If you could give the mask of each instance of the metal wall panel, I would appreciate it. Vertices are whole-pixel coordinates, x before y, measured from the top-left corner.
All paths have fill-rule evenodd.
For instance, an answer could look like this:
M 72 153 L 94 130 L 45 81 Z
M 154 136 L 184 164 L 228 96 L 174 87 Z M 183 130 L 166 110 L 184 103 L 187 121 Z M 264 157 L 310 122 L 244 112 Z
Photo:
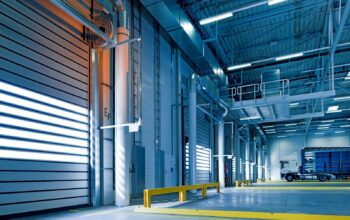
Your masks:
M 155 144 L 154 139 L 154 86 L 154 55 L 153 57 L 154 49 L 154 28 L 152 22 L 148 19 L 142 16 L 142 27 L 141 31 L 142 35 L 142 81 L 142 114 L 141 116 L 143 121 L 140 132 L 141 132 L 142 140 L 141 139 L 142 146 L 146 148 L 145 153 L 147 159 L 147 163 L 145 165 L 145 171 L 146 177 L 145 182 L 146 188 L 155 188 L 155 157 L 154 159 L 155 152 L 154 148 Z
M 80 205 L 87 205 L 89 201 L 89 66 L 89 47 L 87 43 L 61 26 L 41 10 L 36 2 L 23 0 L 17 1 L 6 0 L 0 2 L 0 216 L 55 208 L 59 208 Z

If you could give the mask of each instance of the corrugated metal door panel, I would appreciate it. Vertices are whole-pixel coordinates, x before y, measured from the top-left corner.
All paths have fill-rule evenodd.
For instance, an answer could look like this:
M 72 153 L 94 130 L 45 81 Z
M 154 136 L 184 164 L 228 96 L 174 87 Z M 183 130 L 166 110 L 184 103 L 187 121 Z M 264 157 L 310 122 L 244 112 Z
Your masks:
M 141 67 L 142 77 L 141 81 L 142 85 L 142 104 L 141 102 L 142 109 L 141 109 L 143 124 L 140 131 L 141 141 L 142 146 L 146 148 L 145 155 L 147 163 L 145 165 L 145 188 L 155 188 L 155 157 L 154 159 L 155 154 L 154 145 L 155 147 L 154 136 L 154 95 L 154 55 L 153 57 L 154 49 L 154 29 L 151 22 L 146 18 L 142 15 L 142 26 L 141 30 L 142 34 L 142 49 L 141 53 L 142 57 L 142 63 Z
M 30 1 L 13 1 L 7 0 L 0 2 L 0 215 L 5 215 L 80 205 L 87 205 L 89 201 L 89 99 L 89 45 L 70 33 L 33 6 Z
M 212 164 L 211 163 L 211 155 L 212 153 L 210 147 L 210 122 L 206 118 L 203 112 L 197 110 L 197 147 L 196 151 L 197 155 L 197 183 L 206 183 L 210 182 L 210 172 Z M 184 174 L 185 180 L 185 184 L 189 185 L 189 157 L 188 144 L 185 147 L 185 159 L 184 163 L 185 170 Z M 184 118 L 185 116 L 184 125 L 184 130 L 185 136 L 189 137 L 189 126 L 188 122 L 189 122 L 188 108 L 186 107 L 184 110 Z

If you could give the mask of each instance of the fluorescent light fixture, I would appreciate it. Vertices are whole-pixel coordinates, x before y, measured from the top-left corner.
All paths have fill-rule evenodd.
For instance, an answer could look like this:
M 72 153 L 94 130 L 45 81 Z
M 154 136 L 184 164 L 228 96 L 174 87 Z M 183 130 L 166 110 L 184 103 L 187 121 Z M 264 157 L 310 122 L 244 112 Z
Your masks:
M 290 126 L 294 126 L 298 124 L 296 123 L 292 123 L 290 124 L 285 124 L 286 127 Z
M 319 130 L 328 129 L 330 128 L 328 127 L 318 127 L 317 129 Z
M 250 116 L 252 117 L 247 117 L 239 119 L 243 121 L 244 120 L 250 120 L 257 119 L 261 119 L 261 117 L 259 116 Z
M 269 129 L 264 131 L 267 131 L 265 132 L 275 131 L 275 129 Z
M 344 133 L 346 132 L 344 131 L 338 131 L 334 132 L 335 134 Z
M 315 135 L 324 135 L 326 133 L 315 133 Z
M 276 58 L 276 61 L 279 61 L 293 58 L 300 57 L 304 55 L 303 53 L 297 53 L 293 54 L 282 56 Z
M 286 130 L 286 132 L 296 132 L 296 130 Z
M 229 71 L 234 70 L 240 69 L 244 68 L 249 67 L 253 64 L 250 63 L 248 63 L 244 64 L 236 65 L 228 67 L 228 69 Z
M 280 3 L 285 1 L 287 0 L 268 0 L 268 4 L 269 6 L 272 5 Z
M 287 136 L 285 136 L 278 136 L 278 138 L 283 138 Z
M 265 132 L 268 134 L 275 134 L 277 132 L 272 131 L 274 132 Z
M 350 78 L 350 70 L 345 78 L 345 80 L 349 80 Z
M 273 128 L 275 126 L 270 125 L 272 126 L 263 126 L 263 128 Z M 350 120 L 350 119 L 349 118 L 349 120 Z
M 325 113 L 338 113 L 343 111 L 341 110 L 337 110 L 333 111 L 328 111 Z
M 350 127 L 350 125 L 342 125 L 339 127 L 344 128 Z
M 329 106 L 327 111 L 329 112 L 332 111 L 337 111 L 339 107 L 340 106 Z
M 204 25 L 214 22 L 228 18 L 233 16 L 233 13 L 231 12 L 227 12 L 222 14 L 221 14 L 211 17 L 203 19 L 202 19 L 199 21 L 200 25 Z
M 332 125 L 330 124 L 320 124 L 317 126 L 322 127 L 328 127 Z
M 290 107 L 294 107 L 299 105 L 298 101 L 297 103 L 290 103 L 289 105 Z
M 341 97 L 337 97 L 332 100 L 336 101 L 340 101 L 349 100 L 350 98 L 350 96 L 345 96 Z
M 25 89 L 2 82 L 0 82 L 0 90 L 1 90 L 14 94 L 31 99 L 37 101 L 46 103 L 50 105 L 52 105 L 72 111 L 82 114 L 86 115 L 89 113 L 88 112 L 87 108 L 84 108 L 67 102 L 63 101 L 44 95 Z
M 23 138 L 27 139 L 40 141 L 51 142 L 61 144 L 76 146 L 83 147 L 88 147 L 88 141 L 86 140 L 82 140 L 73 138 L 61 137 L 62 136 L 44 134 L 36 132 L 27 131 L 21 130 L 2 127 L 0 127 L 0 134 L 6 136 L 8 136 L 16 138 Z
M 4 150 L 0 149 L 0 158 L 18 159 L 25 160 L 31 160 L 50 161 L 61 162 L 82 163 L 88 163 L 88 158 L 89 157 L 85 156 L 58 154 L 47 153 L 33 152 L 24 151 L 8 150 Z
M 333 120 L 323 120 L 325 121 L 321 121 L 321 123 L 331 123 L 335 121 Z

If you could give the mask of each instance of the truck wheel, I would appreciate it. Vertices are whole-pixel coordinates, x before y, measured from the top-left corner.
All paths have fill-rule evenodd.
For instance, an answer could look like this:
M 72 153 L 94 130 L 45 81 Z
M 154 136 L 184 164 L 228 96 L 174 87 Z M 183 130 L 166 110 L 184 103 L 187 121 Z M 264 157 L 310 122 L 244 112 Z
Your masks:
M 327 176 L 323 174 L 321 174 L 318 176 L 318 180 L 321 182 L 327 181 Z
M 294 175 L 292 174 L 287 174 L 285 178 L 288 182 L 292 182 L 294 178 Z

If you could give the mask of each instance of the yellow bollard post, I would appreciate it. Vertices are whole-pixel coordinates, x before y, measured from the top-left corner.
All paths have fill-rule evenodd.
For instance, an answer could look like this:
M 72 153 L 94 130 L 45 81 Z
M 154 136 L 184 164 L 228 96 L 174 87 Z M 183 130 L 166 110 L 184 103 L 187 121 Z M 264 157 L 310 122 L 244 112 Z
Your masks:
M 186 190 L 180 190 L 179 193 L 179 201 L 182 202 L 186 201 Z
M 235 186 L 238 187 L 239 187 L 239 181 L 237 179 L 235 182 Z
M 148 190 L 144 190 L 144 207 L 146 208 L 150 208 L 151 206 L 151 200 Z
M 207 186 L 203 186 L 201 193 L 202 191 L 202 197 L 206 197 L 207 195 Z

